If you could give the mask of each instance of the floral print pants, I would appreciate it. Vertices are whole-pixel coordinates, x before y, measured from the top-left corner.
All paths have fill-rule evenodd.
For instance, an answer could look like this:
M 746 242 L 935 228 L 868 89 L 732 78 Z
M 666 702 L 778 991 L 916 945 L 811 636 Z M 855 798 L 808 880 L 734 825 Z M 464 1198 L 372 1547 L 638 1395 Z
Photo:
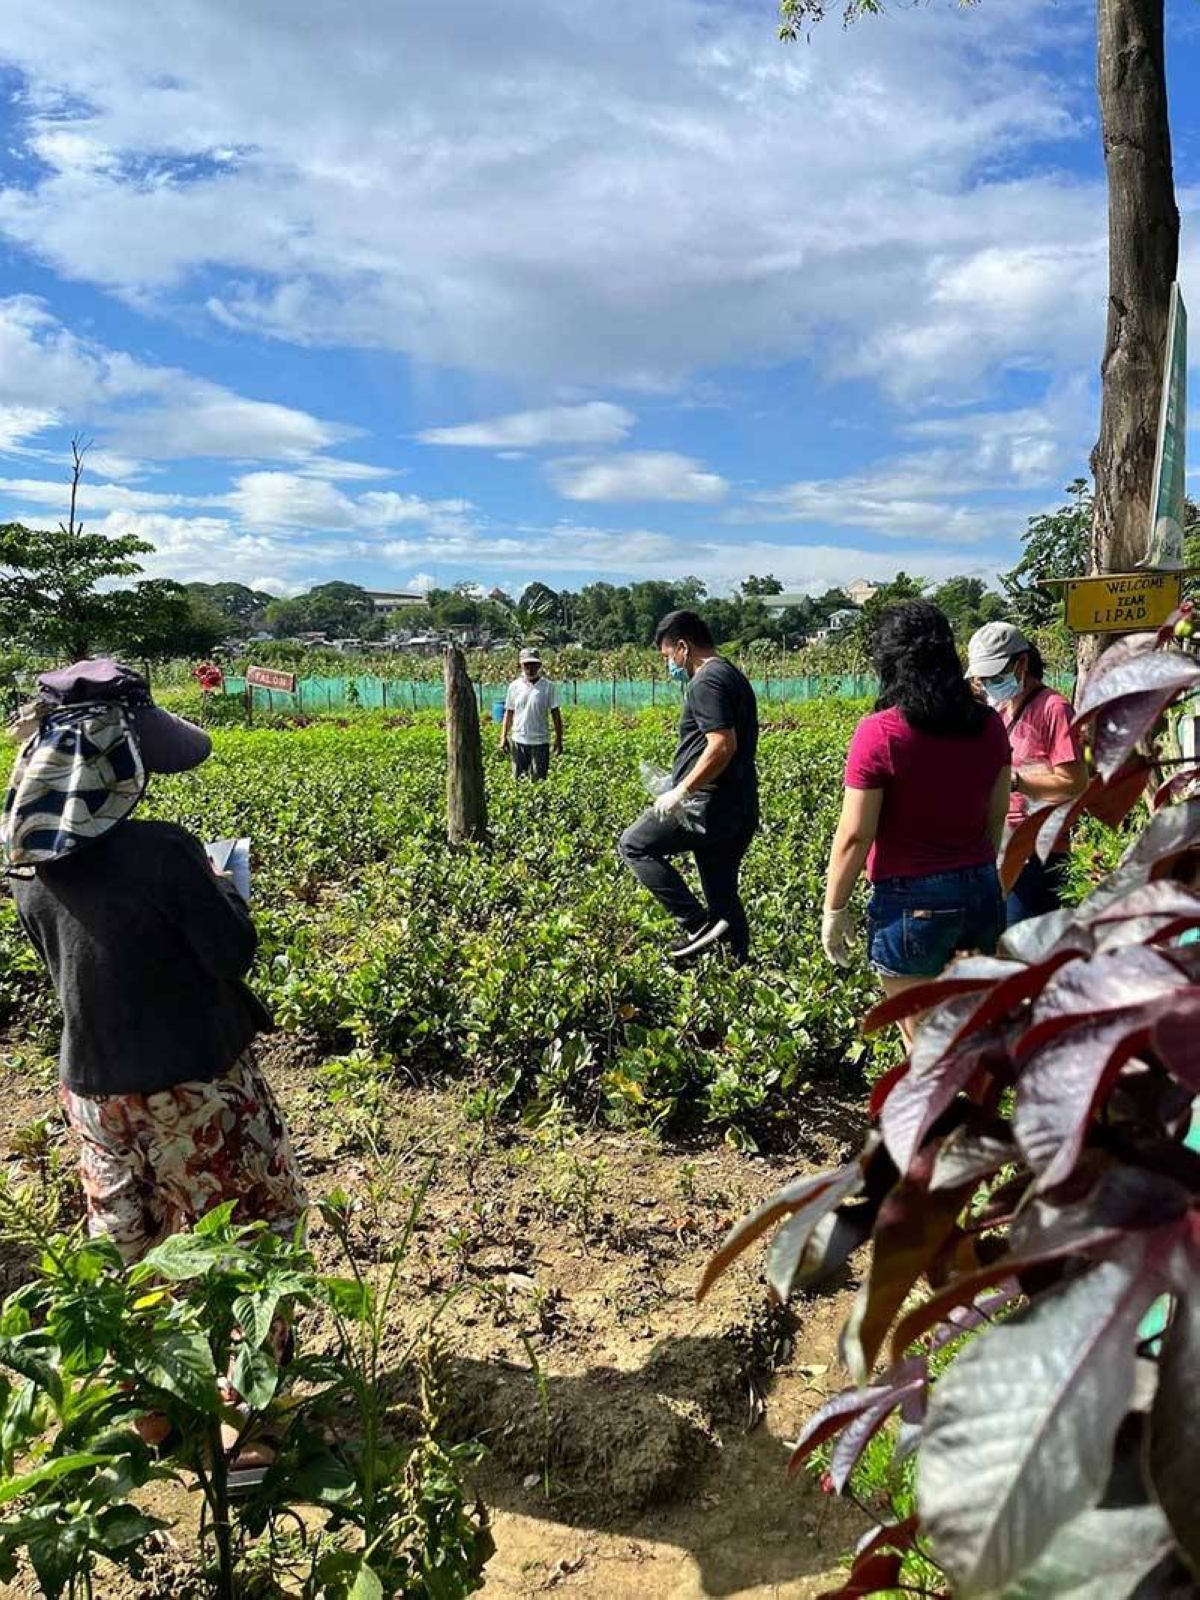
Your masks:
M 80 1165 L 90 1234 L 110 1236 L 126 1263 L 134 1261 L 170 1234 L 193 1225 L 206 1211 L 226 1201 L 235 1200 L 234 1222 L 264 1221 L 277 1233 L 292 1237 L 307 1203 L 283 1116 L 250 1046 L 224 1075 L 212 1081 L 187 1082 L 157 1093 L 102 1096 L 79 1095 L 63 1086 L 60 1092 L 65 1114 L 81 1145 Z

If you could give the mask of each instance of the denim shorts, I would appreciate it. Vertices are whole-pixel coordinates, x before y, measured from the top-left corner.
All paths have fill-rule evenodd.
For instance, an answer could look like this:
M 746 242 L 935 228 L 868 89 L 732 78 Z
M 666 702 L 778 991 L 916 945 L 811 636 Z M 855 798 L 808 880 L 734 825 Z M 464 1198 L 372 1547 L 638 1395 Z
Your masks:
M 938 976 L 956 954 L 971 952 L 993 953 L 1005 926 L 1005 910 L 996 867 L 992 863 L 920 877 L 883 879 L 875 883 L 868 905 L 868 951 L 872 968 L 883 976 L 931 978 Z

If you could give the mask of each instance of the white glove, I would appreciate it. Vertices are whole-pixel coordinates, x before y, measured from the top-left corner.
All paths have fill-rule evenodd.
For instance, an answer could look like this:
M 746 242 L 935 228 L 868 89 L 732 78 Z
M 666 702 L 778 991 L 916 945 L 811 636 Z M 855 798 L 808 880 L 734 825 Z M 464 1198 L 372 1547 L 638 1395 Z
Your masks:
M 675 815 L 690 796 L 690 792 L 684 784 L 680 783 L 658 795 L 653 801 L 652 808 L 655 816 L 660 819 L 667 819 Z
M 821 935 L 822 948 L 830 962 L 839 967 L 848 967 L 852 961 L 851 947 L 856 937 L 857 930 L 853 910 L 848 906 L 840 909 L 825 909 L 822 916 Z

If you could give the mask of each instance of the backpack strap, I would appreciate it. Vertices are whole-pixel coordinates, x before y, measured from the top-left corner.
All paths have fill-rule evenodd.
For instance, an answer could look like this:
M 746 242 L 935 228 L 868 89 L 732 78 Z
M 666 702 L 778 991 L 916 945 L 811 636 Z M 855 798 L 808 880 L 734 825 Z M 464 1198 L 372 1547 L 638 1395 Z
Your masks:
M 1045 691 L 1047 686 L 1042 682 L 1028 695 L 1011 721 L 1006 724 L 1006 732 L 1011 732 L 1022 718 L 1029 707 L 1038 696 Z

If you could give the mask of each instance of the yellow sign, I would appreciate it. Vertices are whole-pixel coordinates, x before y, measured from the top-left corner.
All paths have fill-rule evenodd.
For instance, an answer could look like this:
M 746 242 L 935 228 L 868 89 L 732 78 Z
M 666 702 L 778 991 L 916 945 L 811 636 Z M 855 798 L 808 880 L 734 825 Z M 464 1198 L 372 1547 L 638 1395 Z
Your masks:
M 1182 579 L 1181 572 L 1147 571 L 1133 574 L 1099 576 L 1067 580 L 1065 623 L 1075 633 L 1095 633 L 1151 631 L 1160 627 L 1180 604 Z

